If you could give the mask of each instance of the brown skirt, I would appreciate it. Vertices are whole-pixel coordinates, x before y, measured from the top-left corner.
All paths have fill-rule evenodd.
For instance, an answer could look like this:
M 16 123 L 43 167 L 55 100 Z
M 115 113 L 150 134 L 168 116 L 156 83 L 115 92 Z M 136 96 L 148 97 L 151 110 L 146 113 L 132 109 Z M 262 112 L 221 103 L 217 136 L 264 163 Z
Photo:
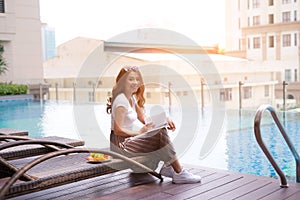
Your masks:
M 111 144 L 110 145 L 111 150 L 122 154 L 130 157 L 134 156 L 141 155 L 153 156 L 153 158 L 158 159 L 158 158 L 166 163 L 171 163 L 175 159 L 176 155 L 174 148 L 169 136 L 166 128 L 162 128 L 162 129 L 132 137 L 126 137 L 117 135 L 116 136 L 112 130 L 110 137 Z

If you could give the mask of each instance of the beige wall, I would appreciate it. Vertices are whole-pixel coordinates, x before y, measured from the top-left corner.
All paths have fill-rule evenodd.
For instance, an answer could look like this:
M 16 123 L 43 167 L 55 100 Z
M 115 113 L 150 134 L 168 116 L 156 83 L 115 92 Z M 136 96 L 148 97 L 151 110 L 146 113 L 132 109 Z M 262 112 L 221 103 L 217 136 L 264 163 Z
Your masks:
M 42 52 L 41 29 L 39 0 L 5 0 L 5 13 L 0 14 L 0 40 L 4 48 L 4 53 L 3 55 L 6 60 L 9 70 L 5 75 L 0 77 L 0 81 L 11 81 L 17 83 L 38 83 L 43 82 Z

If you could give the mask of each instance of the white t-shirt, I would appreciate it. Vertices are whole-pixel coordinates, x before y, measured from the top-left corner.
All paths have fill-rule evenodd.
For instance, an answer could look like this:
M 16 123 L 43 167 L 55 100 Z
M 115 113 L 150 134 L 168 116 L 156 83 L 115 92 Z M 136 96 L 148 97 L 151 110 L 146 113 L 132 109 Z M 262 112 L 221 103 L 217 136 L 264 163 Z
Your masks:
M 112 106 L 111 121 L 111 128 L 113 131 L 114 124 L 114 120 L 115 116 L 116 108 L 121 107 L 119 106 L 126 108 L 127 112 L 126 112 L 123 124 L 123 128 L 130 130 L 133 130 L 134 128 L 134 124 L 137 120 L 137 113 L 135 107 L 136 101 L 134 97 L 132 97 L 132 99 L 133 105 L 131 106 L 128 100 L 124 94 L 125 93 L 120 93 L 115 99 Z

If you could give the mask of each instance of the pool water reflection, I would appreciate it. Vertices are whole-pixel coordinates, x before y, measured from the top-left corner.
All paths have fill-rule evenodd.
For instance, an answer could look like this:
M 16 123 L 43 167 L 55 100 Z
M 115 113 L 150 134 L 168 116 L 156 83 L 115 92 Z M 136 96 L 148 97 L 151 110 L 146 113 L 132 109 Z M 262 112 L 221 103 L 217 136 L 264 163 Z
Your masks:
M 226 111 L 226 118 L 224 126 L 219 139 L 215 147 L 207 157 L 200 159 L 199 156 L 200 148 L 203 143 L 205 135 L 203 135 L 208 129 L 213 120 L 209 119 L 209 110 L 204 110 L 201 116 L 201 121 L 199 131 L 192 144 L 180 158 L 183 163 L 206 166 L 262 176 L 276 176 L 276 173 L 258 146 L 253 133 L 253 123 L 255 111 L 251 110 L 243 110 L 242 112 L 231 110 Z M 42 104 L 38 101 L 9 101 L 7 102 L 0 102 L 0 127 L 15 128 L 15 129 L 28 130 L 31 136 L 36 138 L 46 136 L 54 135 L 78 139 L 81 137 L 76 126 L 76 122 L 74 119 L 74 111 L 72 103 L 64 102 L 47 101 Z M 270 116 L 266 113 L 263 118 L 262 135 L 264 141 L 269 148 L 279 165 L 287 175 L 289 180 L 295 181 L 295 163 L 293 157 L 278 130 L 273 124 Z M 285 114 L 278 112 L 280 120 L 286 119 L 284 125 L 291 140 L 294 144 L 297 150 L 300 151 L 300 116 L 299 112 L 290 112 Z M 108 139 L 110 126 L 110 115 L 106 114 L 104 104 L 91 104 L 94 108 L 95 116 L 99 119 L 98 124 Z M 171 138 L 175 138 L 177 133 L 172 131 L 170 134 Z M 175 116 L 174 121 L 180 123 L 180 119 Z M 87 130 L 94 129 L 87 124 Z

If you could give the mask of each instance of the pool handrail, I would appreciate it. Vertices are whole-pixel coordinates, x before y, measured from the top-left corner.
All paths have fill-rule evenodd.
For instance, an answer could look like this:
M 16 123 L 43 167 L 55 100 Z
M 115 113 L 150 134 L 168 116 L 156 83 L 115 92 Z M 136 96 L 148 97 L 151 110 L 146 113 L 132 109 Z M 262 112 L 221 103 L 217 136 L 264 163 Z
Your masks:
M 266 156 L 276 171 L 280 178 L 281 184 L 280 186 L 284 188 L 288 187 L 287 181 L 285 176 L 281 169 L 280 169 L 278 165 L 262 140 L 260 126 L 261 121 L 263 112 L 267 110 L 268 111 L 269 111 L 273 119 L 280 131 L 288 146 L 294 157 L 296 164 L 296 181 L 300 183 L 300 161 L 299 156 L 294 146 L 290 140 L 278 118 L 274 109 L 271 105 L 265 104 L 263 104 L 257 109 L 254 120 L 254 131 L 256 139 L 259 145 Z

